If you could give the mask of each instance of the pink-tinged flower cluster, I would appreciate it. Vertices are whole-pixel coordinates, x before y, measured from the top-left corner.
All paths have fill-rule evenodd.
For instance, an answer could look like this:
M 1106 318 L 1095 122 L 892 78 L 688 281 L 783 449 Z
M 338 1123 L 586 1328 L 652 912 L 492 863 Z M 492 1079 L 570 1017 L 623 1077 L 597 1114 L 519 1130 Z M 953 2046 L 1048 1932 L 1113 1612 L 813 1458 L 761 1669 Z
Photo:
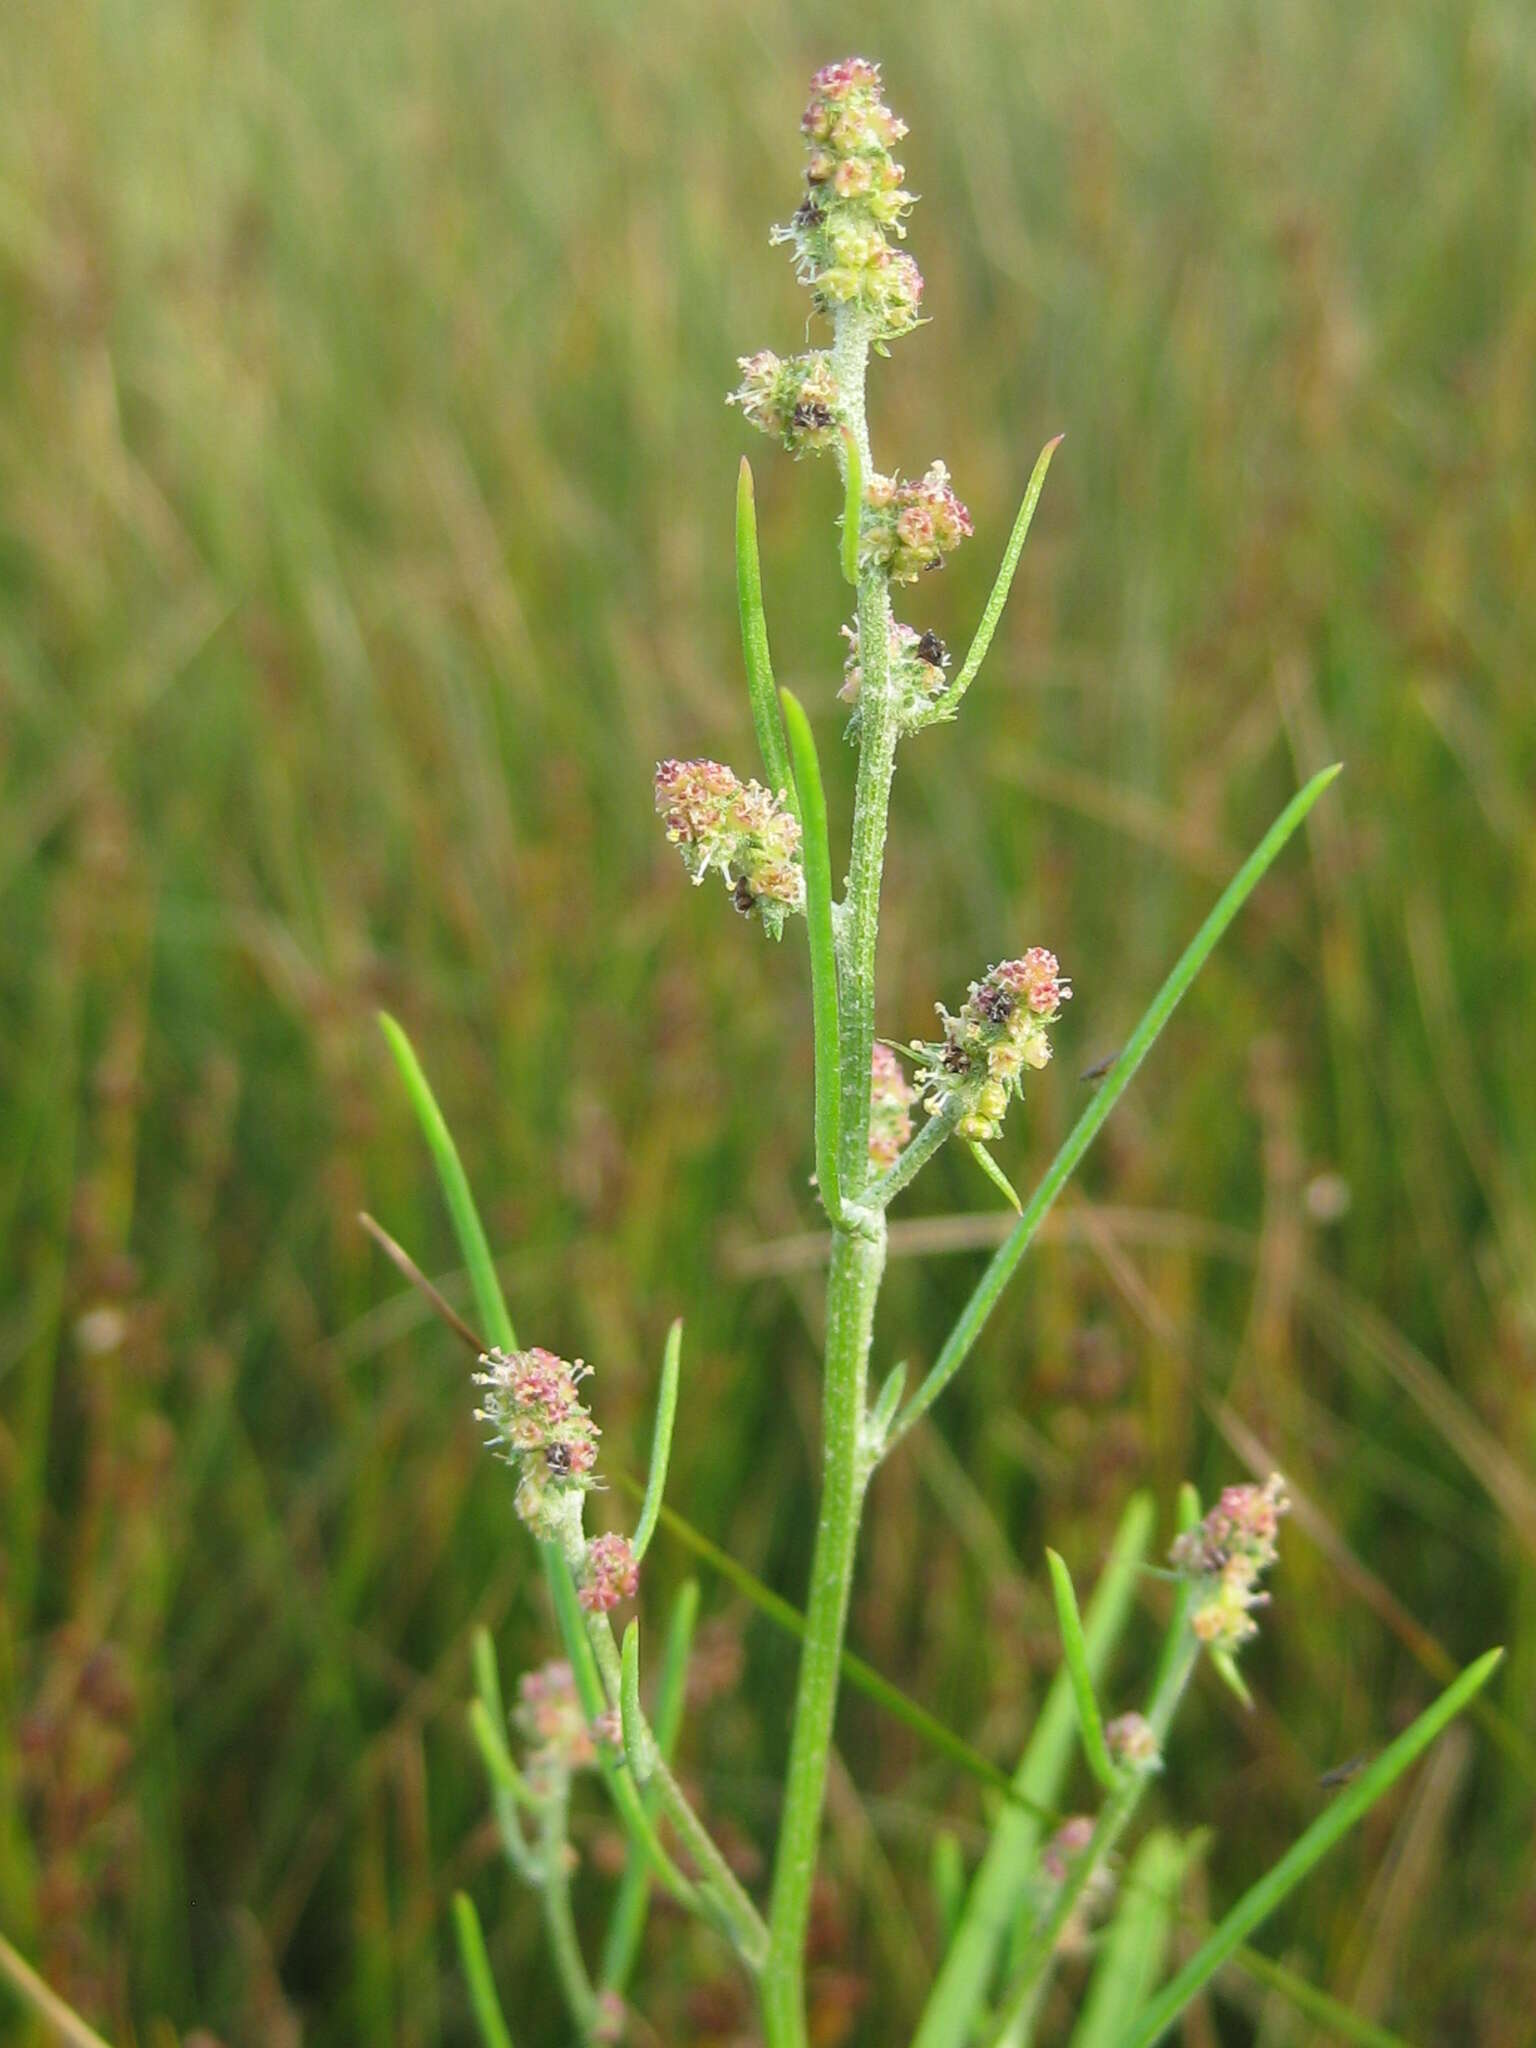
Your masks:
M 879 1173 L 892 1167 L 912 1136 L 911 1106 L 917 1093 L 908 1081 L 898 1058 L 888 1046 L 878 1043 L 873 1047 L 871 1062 L 871 1112 L 869 1136 L 869 1155 L 872 1167 Z
M 830 65 L 816 74 L 802 125 L 808 147 L 805 196 L 788 226 L 775 230 L 775 239 L 793 244 L 799 273 L 809 285 L 818 310 L 833 315 L 848 307 L 864 314 L 874 340 L 894 339 L 918 324 L 924 282 L 913 260 L 892 247 L 888 236 L 901 237 L 913 197 L 905 188 L 903 167 L 891 154 L 907 128 L 882 101 L 879 67 L 861 58 Z
M 591 1767 L 596 1761 L 596 1747 L 580 1703 L 571 1666 L 565 1661 L 554 1661 L 520 1678 L 518 1703 L 512 1716 L 514 1725 L 530 1746 L 528 1769 L 534 1781 Z
M 583 1581 L 579 1591 L 580 1604 L 590 1612 L 607 1612 L 623 1601 L 634 1597 L 638 1586 L 638 1567 L 628 1538 L 609 1532 L 592 1539 L 586 1547 Z
M 1039 1914 L 1043 1919 L 1092 1842 L 1096 1824 L 1092 1816 L 1078 1814 L 1065 1820 L 1039 1854 Z M 1068 1955 L 1080 1953 L 1087 1945 L 1093 1921 L 1100 1916 L 1114 1895 L 1114 1877 L 1106 1862 L 1100 1862 L 1084 1887 L 1057 1941 L 1057 1953 Z
M 944 690 L 950 654 L 936 633 L 930 630 L 919 633 L 915 627 L 891 622 L 888 659 L 892 694 L 901 724 L 906 728 L 922 722 Z M 850 732 L 856 727 L 864 676 L 858 620 L 841 628 L 849 644 L 839 698 L 856 708 Z
M 769 349 L 738 360 L 744 381 L 726 402 L 740 407 L 744 416 L 797 457 L 807 452 L 819 452 L 836 443 L 839 435 L 839 396 L 828 353 L 820 350 L 782 359 Z
M 579 1360 L 572 1364 L 538 1347 L 508 1354 L 496 1348 L 482 1357 L 474 1383 L 484 1390 L 475 1418 L 489 1425 L 493 1449 L 520 1472 L 516 1504 L 518 1514 L 542 1541 L 557 1538 L 569 1518 L 573 1499 L 593 1487 L 599 1429 L 577 1395 L 578 1386 L 591 1370 Z
M 970 513 L 953 491 L 945 463 L 936 459 L 920 479 L 905 481 L 875 473 L 866 483 L 860 543 L 860 562 L 881 567 L 894 583 L 914 582 L 923 572 L 941 566 L 945 557 L 974 532 Z
M 786 915 L 804 910 L 804 879 L 801 865 L 799 824 L 783 802 L 756 781 L 741 782 L 730 768 L 710 760 L 668 760 L 659 763 L 655 777 L 655 806 L 696 885 L 713 869 L 719 871 L 737 909 L 747 916 L 756 911 L 770 937 L 779 938 Z
M 1212 1650 L 1230 1655 L 1258 1631 L 1252 1612 L 1267 1603 L 1270 1596 L 1259 1587 L 1261 1577 L 1278 1559 L 1278 1523 L 1289 1507 L 1281 1477 L 1272 1474 L 1262 1487 L 1249 1484 L 1228 1487 L 1200 1526 L 1176 1538 L 1169 1555 L 1173 1568 L 1192 1582 L 1191 1625 L 1197 1637 Z
M 1112 1760 L 1130 1771 L 1148 1774 L 1161 1770 L 1162 1756 L 1155 1732 L 1145 1716 L 1136 1712 L 1129 1712 L 1108 1722 L 1104 1730 L 1106 1745 Z
M 1072 992 L 1053 953 L 1038 947 L 993 967 L 982 981 L 970 983 L 968 997 L 957 1015 L 937 1006 L 945 1031 L 941 1043 L 914 1042 L 925 1103 L 931 1113 L 956 1113 L 959 1135 L 982 1141 L 998 1137 L 1011 1095 L 1022 1094 L 1024 1072 L 1043 1068 L 1052 1056 L 1048 1030 Z

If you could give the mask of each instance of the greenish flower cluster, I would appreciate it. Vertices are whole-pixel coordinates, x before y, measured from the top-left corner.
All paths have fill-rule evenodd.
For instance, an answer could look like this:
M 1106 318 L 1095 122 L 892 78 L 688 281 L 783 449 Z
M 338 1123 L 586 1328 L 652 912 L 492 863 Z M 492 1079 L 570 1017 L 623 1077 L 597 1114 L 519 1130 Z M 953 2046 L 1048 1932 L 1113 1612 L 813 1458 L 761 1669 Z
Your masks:
M 1072 992 L 1053 953 L 1036 946 L 1020 957 L 994 966 L 981 982 L 973 982 L 958 1015 L 938 1006 L 945 1037 L 938 1043 L 914 1041 L 926 1105 L 931 1113 L 956 1114 L 959 1135 L 979 1142 L 999 1136 L 1011 1094 L 1021 1094 L 1024 1071 L 1044 1068 L 1052 1054 L 1047 1030 Z
M 728 766 L 707 759 L 669 760 L 659 763 L 655 776 L 655 804 L 696 885 L 713 869 L 720 873 L 737 909 L 747 916 L 755 911 L 770 937 L 780 938 L 785 918 L 805 907 L 799 824 L 782 800 L 754 780 L 743 783 Z
M 1211 1651 L 1229 1656 L 1258 1632 L 1252 1611 L 1268 1603 L 1269 1595 L 1260 1589 L 1259 1580 L 1278 1558 L 1278 1523 L 1289 1507 L 1281 1477 L 1273 1474 L 1262 1487 L 1249 1484 L 1228 1487 L 1199 1526 L 1175 1539 L 1169 1556 L 1173 1568 L 1194 1583 L 1189 1620 L 1194 1633 Z
M 817 350 L 783 359 L 769 349 L 738 359 L 744 382 L 726 401 L 740 407 L 744 417 L 773 437 L 791 454 L 818 453 L 835 443 L 840 432 L 837 389 L 828 352 Z

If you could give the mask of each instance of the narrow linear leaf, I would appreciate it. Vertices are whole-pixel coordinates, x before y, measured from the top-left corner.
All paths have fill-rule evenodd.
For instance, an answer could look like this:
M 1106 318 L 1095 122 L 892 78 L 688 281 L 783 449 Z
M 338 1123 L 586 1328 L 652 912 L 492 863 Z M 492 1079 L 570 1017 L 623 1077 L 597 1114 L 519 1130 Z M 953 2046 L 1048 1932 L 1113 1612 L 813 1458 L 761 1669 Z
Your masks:
M 461 1891 L 453 1895 L 453 1915 L 461 1963 L 468 1988 L 471 2006 L 484 2048 L 513 2048 L 513 2041 L 502 2012 L 494 1984 L 478 1914 L 468 1895 Z
M 493 1725 L 481 1699 L 470 1702 L 467 1714 L 470 1730 L 492 1785 L 531 1811 L 539 1805 Z
M 966 1359 L 1043 1220 L 1061 1193 L 1193 980 L 1251 892 L 1340 769 L 1338 764 L 1318 772 L 1293 798 L 1234 877 L 1163 984 L 1098 1091 L 1077 1122 L 1026 1205 L 1018 1224 L 994 1255 L 933 1366 L 893 1428 L 892 1442 L 901 1438 L 930 1407 Z
M 1409 2048 L 1409 2044 L 1400 2036 L 1355 2013 L 1310 1982 L 1251 1948 L 1239 1947 L 1231 1959 L 1237 1968 L 1271 1987 L 1304 2014 L 1328 2027 L 1332 2036 L 1342 2042 L 1358 2043 L 1358 2048 Z
M 837 1222 L 842 1214 L 837 1162 L 840 1128 L 840 1085 L 837 969 L 832 920 L 832 880 L 824 792 L 811 727 L 798 700 L 787 690 L 780 693 L 788 737 L 802 832 L 802 850 L 812 987 L 815 1075 L 815 1148 L 818 1185 L 828 1215 Z
M 736 547 L 738 599 L 741 633 L 753 723 L 769 786 L 775 793 L 786 792 L 793 798 L 793 782 L 772 671 L 762 591 L 755 508 L 755 491 L 750 465 L 744 456 L 740 463 L 736 508 Z
M 481 1327 L 495 1344 L 508 1351 L 516 1348 L 515 1332 L 483 1228 L 456 1146 L 406 1032 L 390 1014 L 380 1011 L 378 1021 L 394 1057 L 437 1170 L 455 1236 L 471 1281 Z
M 1095 1778 L 1107 1792 L 1118 1790 L 1120 1779 L 1108 1751 L 1093 1685 L 1080 1615 L 1068 1568 L 1058 1553 L 1049 1548 L 1046 1553 L 1067 1673 L 1071 1686 L 1085 1758 Z
M 1262 1879 L 1245 1893 L 1192 1958 L 1139 2016 L 1125 2038 L 1125 2048 L 1152 2048 L 1225 1961 L 1383 1795 L 1443 1729 L 1485 1685 L 1504 1656 L 1503 1649 L 1493 1649 L 1474 1662 L 1313 1823 Z
M 841 539 L 841 565 L 845 581 L 856 589 L 859 578 L 859 561 L 863 499 L 862 459 L 856 437 L 845 427 L 842 432 L 845 454 L 844 476 L 845 492 Z
M 679 1389 L 681 1343 L 684 1323 L 680 1317 L 670 1327 L 664 1352 L 646 1491 L 632 1545 L 636 1563 L 643 1559 L 655 1530 L 665 1490 Z
M 940 1829 L 933 1838 L 930 1860 L 930 1883 L 934 1895 L 942 1943 L 947 1946 L 957 1925 L 964 1898 L 965 1878 L 963 1855 L 958 1837 L 950 1829 Z
M 1052 459 L 1064 436 L 1058 435 L 1046 444 L 1037 459 L 982 617 L 963 665 L 930 714 L 934 719 L 952 714 L 973 681 L 987 653 L 1003 611 Z
M 42 2019 L 66 2048 L 111 2048 L 109 2044 L 67 2004 L 4 1938 L 0 1935 L 0 1981 L 7 1983 L 23 2005 Z
M 630 1619 L 622 1638 L 620 1704 L 624 1749 L 636 1781 L 643 1785 L 651 1778 L 654 1765 L 651 1742 L 641 1709 L 639 1683 L 639 1624 L 637 1619 Z
M 946 1953 L 913 2042 L 913 2048 L 967 2048 L 1010 1936 L 1015 1957 L 1021 1954 L 1035 1920 L 1028 1887 L 1045 1819 L 1049 1824 L 1071 1759 L 1075 1719 L 1069 1679 L 1063 1670 L 1054 1678 L 1012 1781 L 1014 1803 L 1001 1812 L 968 1893 L 958 1929 Z M 1154 1528 L 1155 1512 L 1151 1497 L 1141 1492 L 1128 1501 L 1108 1557 L 1089 1600 L 1084 1625 L 1088 1666 L 1097 1684 L 1130 1615 L 1138 1573 Z
M 908 1368 L 906 1360 L 901 1360 L 891 1369 L 882 1383 L 869 1417 L 870 1436 L 876 1445 L 883 1444 L 905 1389 Z
M 1120 2048 L 1128 2025 L 1160 1976 L 1178 1907 L 1178 1893 L 1191 1849 L 1168 1830 L 1156 1830 L 1140 1845 L 1126 1875 L 1117 1912 L 1103 1939 L 1079 2023 L 1070 2038 L 1070 2048 Z
M 571 1664 L 584 1716 L 592 1724 L 608 1711 L 608 1701 L 589 1638 L 569 1566 L 554 1545 L 540 1545 L 564 1649 Z M 698 1891 L 677 1867 L 663 1847 L 627 1763 L 615 1761 L 606 1744 L 597 1744 L 599 1767 L 611 1799 L 632 1840 L 643 1849 L 658 1880 L 678 1902 L 696 1911 L 699 1907 Z
M 623 1992 L 639 1953 L 650 1902 L 651 1878 L 648 1860 L 641 1846 L 631 1843 L 605 1936 L 599 1981 L 605 1990 Z M 652 1731 L 662 1760 L 670 1761 L 678 1739 L 685 1701 L 687 1665 L 699 1608 L 699 1582 L 690 1578 L 680 1587 L 671 1609 Z M 655 1814 L 657 1790 L 650 1786 L 643 1798 L 648 1812 Z
M 475 1629 L 472 1641 L 471 1654 L 476 1693 L 484 1706 L 493 1725 L 499 1733 L 506 1728 L 506 1716 L 494 1644 L 488 1629 L 480 1625 Z
M 1022 1215 L 1023 1207 L 1020 1197 L 1003 1171 L 986 1147 L 978 1141 L 972 1140 L 968 1142 L 969 1149 L 984 1173 L 1000 1191 L 1016 1213 Z

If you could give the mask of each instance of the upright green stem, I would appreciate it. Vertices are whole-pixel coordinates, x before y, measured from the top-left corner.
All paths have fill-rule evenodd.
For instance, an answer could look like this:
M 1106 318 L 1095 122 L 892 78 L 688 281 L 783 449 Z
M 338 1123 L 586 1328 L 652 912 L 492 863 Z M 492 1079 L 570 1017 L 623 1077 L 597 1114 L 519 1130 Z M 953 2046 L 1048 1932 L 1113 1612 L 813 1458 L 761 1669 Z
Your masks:
M 542 1891 L 546 1929 L 555 1969 L 568 2010 L 583 2042 L 590 2040 L 597 2019 L 596 1999 L 577 1936 L 570 1894 L 568 1848 L 568 1781 L 563 1780 L 551 1790 L 544 1807 L 541 1835 Z
M 804 1953 L 837 1697 L 839 1670 L 866 1475 L 861 1445 L 874 1310 L 884 1266 L 886 1234 L 883 1215 L 858 1203 L 871 1178 L 868 1148 L 878 917 L 888 807 L 898 729 L 889 668 L 890 610 L 885 576 L 867 568 L 857 583 L 861 665 L 860 744 L 849 873 L 838 929 L 841 1087 L 840 1174 L 845 1216 L 834 1229 L 828 1282 L 822 1491 L 779 1839 L 770 1900 L 768 1957 L 761 1984 L 768 2048 L 805 2048 Z M 864 394 L 870 332 L 860 317 L 846 312 L 838 321 L 832 356 L 845 418 L 864 476 L 871 474 Z

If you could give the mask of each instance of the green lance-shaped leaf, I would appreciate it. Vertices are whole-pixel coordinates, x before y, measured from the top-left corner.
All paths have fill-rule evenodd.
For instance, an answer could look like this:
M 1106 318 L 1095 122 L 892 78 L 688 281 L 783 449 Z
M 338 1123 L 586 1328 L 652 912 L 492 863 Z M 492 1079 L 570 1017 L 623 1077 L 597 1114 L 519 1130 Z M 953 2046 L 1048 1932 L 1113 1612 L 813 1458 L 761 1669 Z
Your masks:
M 648 1859 L 639 1845 L 631 1843 L 623 1875 L 616 1894 L 603 1947 L 600 1980 L 603 1989 L 622 1992 L 638 1956 L 650 1899 L 651 1877 Z M 687 1664 L 699 1607 L 699 1582 L 690 1578 L 680 1587 L 671 1610 L 652 1732 L 662 1759 L 670 1762 L 680 1730 L 685 1698 Z M 647 1812 L 655 1812 L 658 1790 L 653 1784 L 643 1794 Z
M 494 1983 L 478 1914 L 468 1895 L 461 1891 L 453 1895 L 453 1915 L 460 1957 L 474 2014 L 483 2048 L 513 2048 L 513 2041 L 502 2012 Z
M 958 1836 L 950 1829 L 939 1829 L 933 1839 L 930 1857 L 930 1882 L 936 1905 L 942 1945 L 947 1947 L 954 1934 L 964 1899 L 965 1877 L 963 1854 Z
M 1473 1663 L 1318 1818 L 1264 1877 L 1248 1890 L 1170 1983 L 1144 2008 L 1123 2037 L 1123 2048 L 1153 2048 L 1218 1969 L 1379 1799 L 1489 1680 L 1505 1652 L 1494 1648 Z
M 656 1528 L 664 1496 L 678 1396 L 683 1322 L 679 1317 L 670 1327 L 664 1352 L 646 1491 L 632 1545 L 633 1554 L 637 1564 L 643 1559 Z
M 789 743 L 801 828 L 812 989 L 815 1075 L 815 1148 L 818 1185 L 827 1214 L 835 1223 L 841 1219 L 842 1209 L 837 1163 L 840 1131 L 840 1090 L 837 968 L 832 919 L 832 879 L 824 793 L 814 741 L 804 710 L 791 692 L 780 692 Z
M 1251 892 L 1340 769 L 1337 764 L 1319 772 L 1293 798 L 1234 877 L 1163 984 L 1094 1097 L 1073 1128 L 1026 1205 L 1021 1218 L 991 1261 L 932 1367 L 892 1429 L 893 1444 L 929 1409 L 966 1359 L 1038 1229 L 1204 963 Z
M 988 650 L 1007 601 L 1013 579 L 1043 488 L 1053 455 L 1064 437 L 1059 435 L 1045 445 L 1034 467 L 993 587 L 970 648 L 961 667 L 946 690 L 921 721 L 926 724 L 952 715 L 978 672 Z
M 471 1282 L 481 1328 L 492 1343 L 508 1351 L 516 1349 L 516 1336 L 485 1234 L 456 1146 L 408 1037 L 397 1021 L 386 1012 L 379 1012 L 379 1023 L 394 1057 L 437 1170 L 450 1218 Z
M 752 471 L 744 456 L 740 465 L 736 506 L 736 549 L 738 600 L 743 648 L 753 722 L 769 786 L 775 793 L 788 792 L 793 802 L 793 782 L 772 671 L 762 591 Z
M 1081 2017 L 1071 2037 L 1070 2048 L 1120 2048 L 1127 2026 L 1160 1976 L 1178 1906 L 1179 1889 L 1192 1848 L 1166 1829 L 1152 1832 L 1138 1848 L 1126 1874 L 1116 1915 L 1102 1941 Z
M 637 1781 L 643 1786 L 652 1775 L 656 1759 L 654 1742 L 645 1724 L 641 1708 L 639 1684 L 639 1619 L 631 1619 L 623 1634 L 620 1697 L 622 1731 L 625 1753 Z
M 968 1146 L 977 1163 L 986 1175 L 999 1190 L 1016 1213 L 1023 1215 L 1023 1206 L 1020 1198 L 1006 1175 L 986 1147 L 978 1141 L 970 1140 Z
M 1071 1759 L 1075 1718 L 1070 1683 L 1064 1670 L 1054 1679 L 1012 1782 L 1020 1803 L 1000 1811 L 985 1854 L 968 1891 L 959 1926 L 946 1954 L 914 2038 L 913 2048 L 967 2048 L 996 1972 L 1001 1952 L 1016 1916 L 1027 1925 L 1033 1921 L 1026 1904 L 1042 1830 L 1038 1815 L 1055 1807 Z M 1137 1579 L 1156 1518 L 1150 1496 L 1137 1493 L 1126 1506 L 1107 1561 L 1090 1598 L 1084 1628 L 1089 1671 L 1096 1683 L 1123 1631 L 1133 1603 Z
M 863 480 L 862 461 L 856 436 L 845 427 L 842 432 L 845 453 L 844 474 L 845 491 L 841 538 L 841 566 L 845 581 L 856 589 L 859 581 L 859 560 L 863 503 Z
M 1114 1792 L 1121 1779 L 1109 1754 L 1094 1690 L 1080 1614 L 1068 1568 L 1056 1550 L 1046 1551 L 1065 1663 L 1071 1686 L 1085 1758 L 1095 1778 L 1106 1791 Z

